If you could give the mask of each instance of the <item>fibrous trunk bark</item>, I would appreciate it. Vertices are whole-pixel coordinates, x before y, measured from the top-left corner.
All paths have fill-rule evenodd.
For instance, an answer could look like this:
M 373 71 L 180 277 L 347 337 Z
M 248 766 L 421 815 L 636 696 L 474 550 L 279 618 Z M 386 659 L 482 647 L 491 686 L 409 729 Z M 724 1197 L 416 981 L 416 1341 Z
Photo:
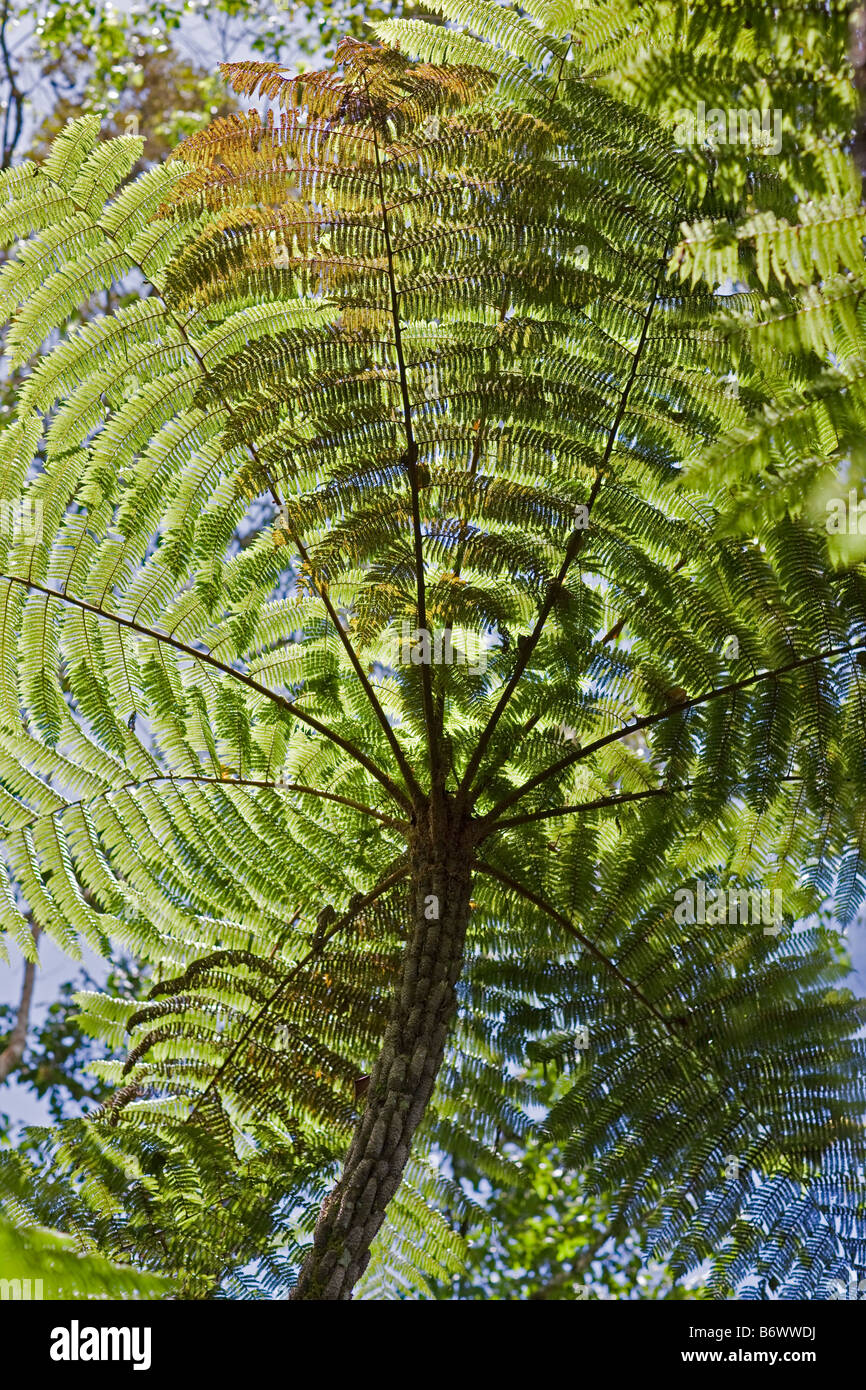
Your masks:
M 444 796 L 419 818 L 410 841 L 409 933 L 394 1001 L 381 1052 L 372 1070 L 365 1108 L 353 1136 L 339 1181 L 322 1205 L 312 1245 L 290 1298 L 297 1300 L 345 1301 L 351 1298 L 353 1288 L 368 1265 L 372 1243 L 383 1222 L 387 1206 L 398 1189 L 416 1131 L 432 1093 L 456 1007 L 456 985 L 461 968 L 469 908 L 471 877 L 471 844 L 467 825 L 454 817 Z

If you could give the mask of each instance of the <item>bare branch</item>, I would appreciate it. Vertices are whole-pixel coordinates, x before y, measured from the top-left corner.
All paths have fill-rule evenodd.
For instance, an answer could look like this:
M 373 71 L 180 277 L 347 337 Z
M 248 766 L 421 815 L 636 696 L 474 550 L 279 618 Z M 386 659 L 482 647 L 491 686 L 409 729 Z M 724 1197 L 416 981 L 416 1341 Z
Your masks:
M 21 1066 L 25 1050 L 36 977 L 37 962 L 27 959 L 24 965 L 23 985 L 15 1021 L 6 1047 L 0 1054 L 0 1083 L 6 1081 L 11 1073 Z M 38 943 L 41 932 L 31 918 L 31 927 L 34 943 Z

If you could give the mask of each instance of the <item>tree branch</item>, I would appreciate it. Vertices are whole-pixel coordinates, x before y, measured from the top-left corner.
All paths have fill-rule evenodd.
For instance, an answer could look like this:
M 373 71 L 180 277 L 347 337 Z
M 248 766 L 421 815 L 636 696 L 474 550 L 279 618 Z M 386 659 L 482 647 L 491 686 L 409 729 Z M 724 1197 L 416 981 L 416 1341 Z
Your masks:
M 375 113 L 372 118 L 373 141 L 387 261 L 387 272 L 399 381 L 402 403 L 406 441 L 405 459 L 409 481 L 413 524 L 413 543 L 417 591 L 418 627 L 423 631 L 427 630 L 424 560 L 421 527 L 419 486 L 417 462 L 418 450 L 414 436 L 405 360 L 403 351 L 398 298 L 394 266 L 394 260 Z M 431 673 L 427 663 L 421 663 L 420 672 L 425 722 L 428 736 L 431 783 L 437 784 L 440 777 L 440 751 L 433 703 Z M 369 88 L 365 81 L 368 98 Z
M 355 650 L 325 590 L 317 583 L 310 564 L 309 555 L 299 536 L 292 532 L 292 537 L 302 560 L 308 567 L 311 583 L 317 596 L 322 602 L 390 745 L 411 795 L 417 798 L 420 794 L 420 789 L 397 738 L 365 673 Z M 177 317 L 164 297 L 159 286 L 152 280 L 143 264 L 130 260 L 125 247 L 121 247 L 123 254 L 148 282 L 166 313 L 194 357 L 204 379 L 210 381 L 211 375 L 193 340 L 188 335 L 185 323 Z M 254 462 L 265 474 L 275 504 L 281 509 L 283 504 L 277 491 L 253 444 L 248 442 L 247 447 Z M 100 226 L 99 231 L 110 241 L 117 243 L 116 235 Z M 229 418 L 233 418 L 234 412 L 230 403 L 223 400 L 223 406 Z M 74 203 L 80 212 L 88 211 L 82 204 Z M 67 198 L 68 190 L 60 189 Z
M 599 809 L 690 790 L 691 784 L 674 788 L 658 788 L 632 793 L 617 794 L 584 803 L 564 806 L 528 813 L 499 821 L 494 824 L 479 837 L 478 843 L 482 843 L 491 833 L 515 826 L 545 819 Z M 483 827 L 487 821 L 486 817 L 478 821 L 479 827 Z
M 46 595 L 61 602 L 70 604 L 84 611 L 164 644 L 237 680 L 256 693 L 265 697 L 340 747 L 375 777 L 403 807 L 411 812 L 411 804 L 403 793 L 381 768 L 357 747 L 286 698 L 278 694 L 251 677 L 218 660 L 209 653 L 204 653 L 167 635 L 96 606 L 74 596 L 16 576 L 0 574 L 0 579 Z
M 407 828 L 406 822 L 393 819 L 374 809 L 345 796 L 300 784 L 240 778 L 223 778 L 178 774 L 163 774 L 125 783 L 119 786 L 107 788 L 94 797 L 66 802 L 52 811 L 35 815 L 30 821 L 18 824 L 18 829 L 31 826 L 42 820 L 50 819 L 76 807 L 91 806 L 102 799 L 123 791 L 134 790 L 158 782 L 208 784 L 225 788 L 237 786 L 289 791 L 313 796 L 343 805 L 374 818 L 390 828 L 405 832 Z
M 557 575 L 548 588 L 532 632 L 520 651 L 515 667 L 479 740 L 467 767 L 457 795 L 468 797 L 472 784 L 497 725 L 533 654 L 554 604 L 561 591 L 571 566 L 583 547 L 588 531 L 586 527 L 574 532 L 568 544 L 563 562 Z M 668 258 L 666 244 L 653 287 L 652 295 L 646 309 L 639 339 L 632 357 L 630 368 L 586 505 L 589 517 L 601 486 L 628 403 L 646 342 L 651 318 L 660 294 L 662 278 L 666 272 Z
M 24 965 L 23 985 L 15 1021 L 6 1047 L 0 1054 L 0 1083 L 6 1081 L 11 1073 L 21 1065 L 25 1049 L 36 976 L 37 962 L 27 959 Z M 31 918 L 31 927 L 34 943 L 38 943 L 41 931 Z
M 671 705 L 665 711 L 639 718 L 619 730 L 604 736 L 566 756 L 508 795 L 483 819 L 483 824 L 498 819 L 502 812 L 533 790 L 568 767 L 606 746 L 639 731 L 653 726 L 663 720 L 762 681 L 773 680 L 792 671 L 805 668 L 840 656 L 850 655 L 865 648 L 850 646 L 832 649 L 814 656 L 795 660 L 768 672 L 761 672 Z
M 474 863 L 477 869 L 525 899 L 560 925 L 572 936 L 609 972 L 648 1009 L 671 1037 L 678 1037 L 668 1018 L 660 1013 L 642 991 L 619 970 L 615 963 L 553 906 L 502 871 L 478 858 Z
M 355 917 L 406 876 L 408 869 L 405 863 L 401 864 L 337 920 L 316 946 L 307 953 L 265 1001 L 261 1007 L 250 1019 L 247 1025 L 233 1045 L 205 1089 L 197 1099 L 185 1123 L 191 1123 L 205 1100 L 212 1092 L 239 1050 L 247 1040 L 255 1027 L 266 1012 L 305 967 L 321 954 L 330 940 L 347 926 Z
M 572 925 L 568 919 L 550 904 L 505 874 L 482 861 L 476 860 L 476 868 L 528 901 L 555 921 L 573 936 L 633 994 L 663 1026 L 667 1034 L 678 1047 L 688 1052 L 695 1060 L 698 1075 L 708 1072 L 724 1094 L 738 1106 L 741 1114 L 757 1124 L 755 1112 L 742 1102 L 719 1064 L 709 1059 L 706 1049 L 700 1049 L 679 1034 L 672 1022 L 659 1012 L 638 987 L 631 982 L 608 957 Z M 815 1199 L 812 1190 L 807 1188 L 807 1197 L 820 1220 L 838 1237 L 825 1212 Z M 782 1172 L 799 1182 L 793 1159 L 787 1157 Z
M 23 115 L 24 95 L 18 86 L 11 56 L 8 49 L 6 34 L 6 28 L 9 16 L 9 0 L 3 0 L 3 10 L 0 19 L 0 51 L 10 91 L 10 98 L 5 107 L 3 124 L 2 143 L 0 150 L 0 168 L 5 169 L 10 166 L 21 134 Z M 15 109 L 15 125 L 11 138 L 7 142 L 10 112 Z

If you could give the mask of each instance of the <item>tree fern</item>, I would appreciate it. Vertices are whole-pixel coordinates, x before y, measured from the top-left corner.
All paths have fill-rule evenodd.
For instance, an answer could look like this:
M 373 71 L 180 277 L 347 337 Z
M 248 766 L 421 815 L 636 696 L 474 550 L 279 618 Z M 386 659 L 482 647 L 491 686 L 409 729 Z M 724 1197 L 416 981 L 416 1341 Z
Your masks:
M 4 1187 L 31 1215 L 89 1233 L 107 1255 L 170 1271 L 188 1297 L 284 1292 L 299 1300 L 376 1296 L 388 1264 L 414 1296 L 458 1267 L 462 1244 L 446 1214 L 472 1217 L 464 1192 L 428 1161 L 442 1152 L 502 1186 L 515 1174 L 500 1134 L 530 1130 L 527 1060 L 558 1066 L 571 1078 L 543 1126 L 612 1206 L 615 1230 L 641 1229 L 677 1275 L 710 1260 L 712 1291 L 811 1296 L 862 1260 L 862 1003 L 849 994 L 844 950 L 813 913 L 835 886 L 847 918 L 862 899 L 864 590 L 859 565 L 840 570 L 810 516 L 779 504 L 748 528 L 713 462 L 754 432 L 776 382 L 763 357 L 731 394 L 748 294 L 720 299 L 681 231 L 717 217 L 743 185 L 739 163 L 720 191 L 681 152 L 635 76 L 629 106 L 571 60 L 570 17 L 452 0 L 441 13 L 475 32 L 388 22 L 400 49 L 343 41 L 328 72 L 292 77 L 266 62 L 226 69 L 234 89 L 263 108 L 218 120 L 163 167 L 127 183 L 136 141 L 98 142 L 90 119 L 70 125 L 45 160 L 0 175 L 0 222 L 13 253 L 0 275 L 10 358 L 26 372 L 16 415 L 1 437 L 3 500 L 32 503 L 42 534 L 3 536 L 0 698 L 7 881 L 0 913 L 15 940 L 33 942 L 27 912 L 68 951 L 117 941 L 155 967 L 146 1002 L 82 995 L 85 1028 L 128 1056 L 99 1067 L 115 1090 L 96 1120 L 68 1123 L 57 1142 L 56 1175 L 34 1199 L 25 1162 L 6 1158 Z M 782 921 L 681 922 L 675 895 L 698 880 L 712 891 L 782 894 Z M 140 299 L 83 327 L 68 324 L 73 305 L 121 280 Z M 432 663 L 436 635 L 468 659 Z M 615 25 L 597 52 L 631 50 Z

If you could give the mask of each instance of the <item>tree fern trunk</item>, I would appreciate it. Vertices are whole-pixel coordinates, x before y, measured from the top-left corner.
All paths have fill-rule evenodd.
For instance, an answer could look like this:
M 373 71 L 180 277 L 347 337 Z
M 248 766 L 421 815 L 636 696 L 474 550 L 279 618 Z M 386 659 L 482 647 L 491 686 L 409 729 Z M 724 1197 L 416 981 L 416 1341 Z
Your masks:
M 466 825 L 454 820 L 444 798 L 420 817 L 409 847 L 411 870 L 409 933 L 395 999 L 381 1052 L 372 1071 L 365 1109 L 357 1125 L 339 1181 L 322 1205 L 311 1251 L 303 1264 L 292 1299 L 347 1301 L 369 1261 L 371 1245 L 382 1224 L 388 1204 L 399 1187 L 415 1133 L 434 1088 L 456 1004 L 456 984 L 460 971 L 469 910 L 471 874 L 471 847 Z

